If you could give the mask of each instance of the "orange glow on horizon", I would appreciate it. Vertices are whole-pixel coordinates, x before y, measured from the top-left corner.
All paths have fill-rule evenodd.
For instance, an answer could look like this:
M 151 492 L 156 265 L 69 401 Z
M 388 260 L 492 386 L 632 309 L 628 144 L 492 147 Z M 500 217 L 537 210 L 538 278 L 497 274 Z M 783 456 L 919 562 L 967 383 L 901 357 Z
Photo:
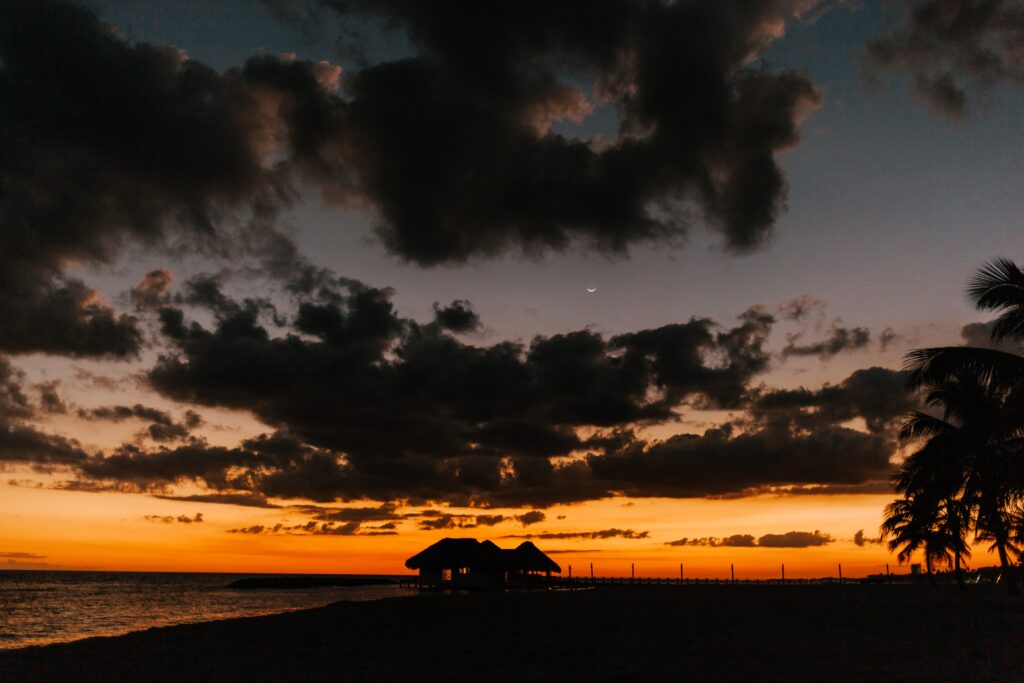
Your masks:
M 880 543 L 854 544 L 853 535 L 862 528 L 867 537 L 874 537 L 888 495 L 758 497 L 730 500 L 610 499 L 545 510 L 545 521 L 526 527 L 510 520 L 491 527 L 421 530 L 417 518 L 397 520 L 399 534 L 391 536 L 227 533 L 229 529 L 256 525 L 301 524 L 310 517 L 288 507 L 267 509 L 166 500 L 140 494 L 74 492 L 16 486 L 1 483 L 0 514 L 7 522 L 0 531 L 0 553 L 28 553 L 38 558 L 6 561 L 0 568 L 257 573 L 405 574 L 404 560 L 445 536 L 491 539 L 503 547 L 514 547 L 527 535 L 562 566 L 562 576 L 589 576 L 591 563 L 596 576 L 629 576 L 633 566 L 637 577 L 678 577 L 681 563 L 686 578 L 728 578 L 733 564 L 737 579 L 779 578 L 784 563 L 786 578 L 836 577 L 840 563 L 848 578 L 884 572 L 887 562 L 892 573 L 907 573 Z M 682 538 L 724 537 L 736 534 L 762 535 L 816 530 L 835 539 L 826 545 L 804 548 L 671 546 L 666 543 Z M 632 530 L 641 538 L 543 538 L 539 534 L 568 534 L 609 529 Z M 453 514 L 522 514 L 522 510 L 452 509 L 442 511 Z M 192 517 L 201 512 L 203 523 L 148 521 L 145 516 Z M 978 546 L 971 566 L 993 563 L 986 550 Z

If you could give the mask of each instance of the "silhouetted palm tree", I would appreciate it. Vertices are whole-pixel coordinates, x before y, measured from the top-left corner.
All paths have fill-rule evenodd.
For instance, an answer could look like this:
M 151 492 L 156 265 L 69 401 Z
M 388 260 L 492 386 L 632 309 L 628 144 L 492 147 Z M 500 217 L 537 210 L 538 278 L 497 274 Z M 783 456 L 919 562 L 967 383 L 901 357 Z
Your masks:
M 958 585 L 963 589 L 965 585 L 963 574 L 964 560 L 971 557 L 970 545 L 967 541 L 967 537 L 971 524 L 971 508 L 968 501 L 961 498 L 948 498 L 942 502 L 937 527 L 942 540 L 939 545 L 946 550 L 947 559 L 950 553 L 953 559 L 951 564 L 947 560 L 947 564 L 954 571 Z
M 969 526 L 969 509 L 961 500 L 953 498 L 937 501 L 926 493 L 912 493 L 887 505 L 881 530 L 882 536 L 890 538 L 888 545 L 890 551 L 897 552 L 900 563 L 909 561 L 917 550 L 923 551 L 927 574 L 930 580 L 934 581 L 934 568 L 940 563 L 955 571 L 958 583 L 963 584 L 962 568 L 963 558 L 970 557 L 970 550 L 966 537 Z
M 897 517 L 907 515 L 918 518 L 908 525 L 905 520 L 895 519 L 887 526 L 883 523 L 883 533 L 896 531 L 896 525 L 903 524 L 915 529 L 921 540 L 929 573 L 936 562 L 944 562 L 955 569 L 958 581 L 962 583 L 961 558 L 970 554 L 966 537 L 970 527 L 970 505 L 962 498 L 967 474 L 965 433 L 949 420 L 934 417 L 921 411 L 909 414 L 900 432 L 901 439 L 908 440 L 928 436 L 927 440 L 922 447 L 907 458 L 895 480 L 897 490 L 905 495 L 904 502 L 889 507 L 887 511 Z M 934 395 L 929 395 L 929 401 L 935 400 Z
M 1024 430 L 1020 400 L 1024 393 L 968 373 L 957 376 L 950 373 L 939 384 L 928 386 L 925 405 L 943 411 L 941 418 L 920 411 L 909 415 L 900 433 L 902 439 L 926 438 L 924 445 L 905 460 L 897 481 L 898 491 L 936 501 L 935 506 L 958 506 L 954 514 L 949 514 L 946 526 L 959 531 L 961 540 L 965 537 L 973 517 L 977 540 L 989 540 L 997 554 L 1010 591 L 1017 592 L 1010 567 L 1009 553 L 1018 551 L 1011 541 L 1014 527 L 1011 510 L 1021 494 L 1022 437 Z M 963 542 L 960 554 L 967 548 Z
M 925 496 L 910 494 L 887 505 L 885 509 L 884 520 L 880 528 L 881 536 L 889 538 L 888 547 L 891 552 L 896 552 L 898 561 L 902 563 L 910 561 L 914 553 L 920 550 L 924 550 L 926 566 L 930 577 L 932 573 L 932 554 L 927 547 L 928 541 L 937 520 L 937 508 L 933 501 Z
M 935 501 L 954 501 L 965 508 L 953 516 L 965 515 L 968 522 L 973 518 L 977 540 L 989 540 L 997 554 L 1011 594 L 1018 591 L 1009 563 L 1009 552 L 1019 552 L 1013 543 L 1015 523 L 1012 511 L 1024 495 L 1024 357 L 1004 350 L 964 347 L 918 349 L 907 356 L 906 368 L 911 386 L 926 391 L 926 405 L 942 411 L 942 417 L 920 412 L 910 414 L 900 433 L 903 439 L 926 438 L 925 446 L 905 461 L 896 487 L 908 496 L 922 496 Z M 1001 258 L 982 267 L 969 284 L 968 295 L 978 308 L 1001 311 L 993 327 L 993 340 L 1024 343 L 1024 273 L 1012 262 Z

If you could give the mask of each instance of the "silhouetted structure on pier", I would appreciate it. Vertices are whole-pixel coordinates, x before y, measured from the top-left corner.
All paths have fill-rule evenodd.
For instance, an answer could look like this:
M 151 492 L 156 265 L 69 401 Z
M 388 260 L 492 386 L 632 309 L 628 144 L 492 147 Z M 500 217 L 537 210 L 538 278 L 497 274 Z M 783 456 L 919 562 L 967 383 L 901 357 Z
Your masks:
M 419 585 L 423 586 L 447 588 L 496 588 L 532 585 L 548 580 L 552 573 L 561 573 L 561 567 L 529 541 L 523 543 L 514 549 L 502 549 L 490 541 L 480 542 L 473 538 L 444 538 L 406 561 L 406 568 L 419 570 Z

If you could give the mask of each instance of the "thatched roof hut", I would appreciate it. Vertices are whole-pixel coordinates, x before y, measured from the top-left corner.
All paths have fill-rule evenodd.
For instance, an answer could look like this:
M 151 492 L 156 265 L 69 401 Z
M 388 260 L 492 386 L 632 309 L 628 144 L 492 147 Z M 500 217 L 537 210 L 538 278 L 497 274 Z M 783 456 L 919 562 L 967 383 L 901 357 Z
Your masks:
M 442 586 L 493 587 L 516 585 L 536 574 L 548 575 L 561 572 L 560 566 L 541 551 L 531 541 L 524 542 L 514 549 L 501 549 L 490 541 L 480 542 L 472 538 L 444 538 L 407 560 L 405 564 L 407 568 L 419 571 L 421 584 Z

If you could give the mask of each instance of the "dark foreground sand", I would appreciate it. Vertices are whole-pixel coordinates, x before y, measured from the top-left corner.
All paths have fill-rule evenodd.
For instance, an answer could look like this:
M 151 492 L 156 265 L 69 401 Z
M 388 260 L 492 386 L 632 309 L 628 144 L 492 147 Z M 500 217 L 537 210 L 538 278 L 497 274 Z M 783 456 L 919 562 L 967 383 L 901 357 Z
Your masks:
M 95 638 L 75 643 L 0 652 L 0 681 L 233 680 L 485 681 L 792 680 L 1024 680 L 1024 600 L 1008 600 L 997 587 L 975 586 L 962 595 L 952 586 L 857 586 L 715 586 L 606 588 L 576 592 L 436 594 L 366 603 L 342 603 L 295 613 L 162 628 L 111 638 Z

